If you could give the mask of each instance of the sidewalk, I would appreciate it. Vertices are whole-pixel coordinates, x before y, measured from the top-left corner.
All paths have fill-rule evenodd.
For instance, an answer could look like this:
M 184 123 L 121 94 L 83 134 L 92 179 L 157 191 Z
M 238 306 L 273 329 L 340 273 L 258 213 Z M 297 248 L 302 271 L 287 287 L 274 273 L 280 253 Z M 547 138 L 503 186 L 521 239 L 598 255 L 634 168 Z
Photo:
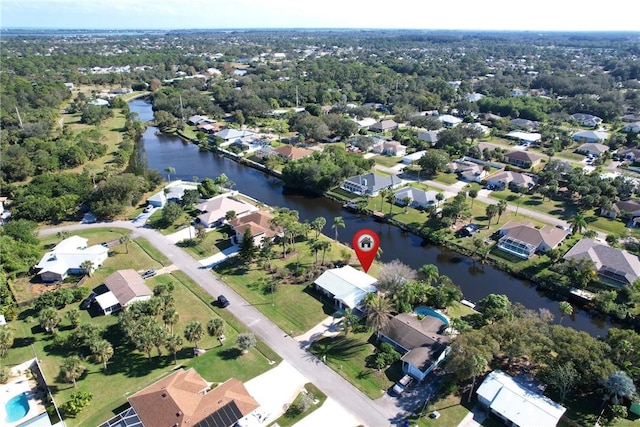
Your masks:
M 211 268 L 216 265 L 220 263 L 230 257 L 237 255 L 239 250 L 238 246 L 234 245 L 226 249 L 221 252 L 217 253 L 212 256 L 198 261 L 204 268 Z
M 458 427 L 477 427 L 481 426 L 484 421 L 485 421 L 487 417 L 487 413 L 482 409 L 478 406 L 475 406 L 472 410 L 472 412 L 469 412 L 458 425 Z

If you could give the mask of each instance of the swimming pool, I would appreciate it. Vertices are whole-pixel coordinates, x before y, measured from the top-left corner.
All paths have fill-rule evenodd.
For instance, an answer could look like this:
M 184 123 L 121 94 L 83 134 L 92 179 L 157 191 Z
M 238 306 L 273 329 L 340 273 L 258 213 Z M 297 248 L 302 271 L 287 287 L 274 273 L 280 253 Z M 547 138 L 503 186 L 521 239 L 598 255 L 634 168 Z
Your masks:
M 414 309 L 414 313 L 424 316 L 430 316 L 435 317 L 441 320 L 445 325 L 449 325 L 450 322 L 448 318 L 444 315 L 428 307 L 424 306 L 419 306 Z
M 29 411 L 29 404 L 28 399 L 26 393 L 22 393 L 15 396 L 6 403 L 5 407 L 7 414 L 6 422 L 9 423 L 15 422 L 26 416 Z

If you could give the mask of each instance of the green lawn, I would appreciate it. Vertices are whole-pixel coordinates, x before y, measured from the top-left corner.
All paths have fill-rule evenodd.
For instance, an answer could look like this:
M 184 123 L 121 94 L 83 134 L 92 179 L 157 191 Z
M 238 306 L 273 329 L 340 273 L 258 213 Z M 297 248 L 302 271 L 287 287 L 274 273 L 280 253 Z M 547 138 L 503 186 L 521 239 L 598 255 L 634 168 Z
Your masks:
M 453 185 L 459 181 L 457 175 L 454 173 L 446 173 L 442 172 L 440 173 L 434 177 L 430 177 L 429 179 L 433 179 L 434 181 L 449 185 Z
M 395 166 L 402 161 L 402 157 L 396 157 L 380 155 L 377 155 L 371 158 L 376 162 L 374 163 L 376 163 L 383 166 L 391 168 L 391 167 Z
M 162 219 L 162 209 L 156 209 L 148 219 L 147 224 L 150 228 L 154 228 L 162 234 L 165 235 L 169 235 L 174 233 L 189 226 L 193 220 L 193 217 L 187 212 L 183 212 L 181 216 L 170 226 L 166 227 Z
M 371 344 L 372 332 L 366 328 L 364 332 L 352 333 L 345 337 L 344 334 L 334 337 L 323 337 L 312 344 L 310 351 L 321 360 L 325 360 L 327 364 L 335 371 L 372 399 L 376 399 L 382 396 L 394 383 L 402 377 L 401 367 L 400 363 L 395 363 L 388 368 L 380 371 L 366 367 L 368 357 L 374 354 L 375 346 Z
M 183 249 L 192 255 L 195 259 L 200 260 L 209 257 L 226 249 L 232 246 L 229 236 L 233 233 L 230 227 L 226 226 L 221 228 L 215 229 L 206 233 L 203 241 L 198 243 L 195 239 L 196 244 L 192 245 L 180 245 Z
M 96 425 L 114 415 L 113 411 L 125 403 L 128 396 L 169 373 L 175 368 L 172 357 L 164 353 L 159 358 L 154 348 L 151 360 L 145 355 L 133 349 L 131 344 L 125 341 L 117 325 L 117 316 L 91 316 L 89 312 L 81 310 L 81 323 L 90 323 L 101 327 L 105 338 L 114 345 L 114 356 L 109 362 L 107 371 L 103 372 L 102 364 L 94 363 L 89 356 L 83 362 L 87 370 L 78 382 L 77 390 L 89 391 L 94 395 L 90 407 L 73 418 L 66 420 L 69 426 Z M 263 343 L 259 342 L 256 348 L 243 356 L 235 347 L 237 334 L 247 330 L 226 311 L 220 310 L 220 316 L 227 322 L 225 334 L 227 338 L 221 347 L 216 338 L 207 335 L 197 346 L 209 350 L 203 355 L 194 359 L 192 351 L 193 344 L 185 341 L 182 349 L 178 354 L 178 366 L 195 367 L 207 381 L 221 382 L 233 376 L 245 381 L 269 369 L 269 361 L 279 362 L 279 357 Z M 45 333 L 37 324 L 37 314 L 29 308 L 20 313 L 18 320 L 8 323 L 15 336 L 14 344 L 2 361 L 4 366 L 11 366 L 32 358 L 35 352 L 40 360 L 43 372 L 58 404 L 63 404 L 74 390 L 72 385 L 58 379 L 59 366 L 68 353 L 55 346 L 51 335 Z M 179 270 L 169 274 L 156 276 L 146 280 L 151 289 L 158 284 L 171 282 L 175 284 L 174 296 L 176 309 L 179 314 L 179 322 L 173 329 L 181 335 L 185 324 L 193 319 L 205 324 L 219 311 L 210 304 L 210 297 L 196 284 Z M 165 258 L 148 250 L 148 243 L 140 238 L 130 242 L 128 255 L 123 245 L 114 247 L 102 268 L 98 269 L 85 285 L 90 289 L 100 284 L 107 275 L 119 269 L 130 268 L 138 270 L 162 267 L 161 263 L 154 259 Z M 120 234 L 120 230 L 90 230 L 80 233 L 90 238 L 90 243 L 110 240 Z M 65 315 L 70 309 L 79 307 L 77 301 L 59 310 L 62 320 L 59 327 L 59 336 L 67 336 L 73 331 Z M 57 243 L 59 239 L 55 236 L 45 239 L 45 244 Z

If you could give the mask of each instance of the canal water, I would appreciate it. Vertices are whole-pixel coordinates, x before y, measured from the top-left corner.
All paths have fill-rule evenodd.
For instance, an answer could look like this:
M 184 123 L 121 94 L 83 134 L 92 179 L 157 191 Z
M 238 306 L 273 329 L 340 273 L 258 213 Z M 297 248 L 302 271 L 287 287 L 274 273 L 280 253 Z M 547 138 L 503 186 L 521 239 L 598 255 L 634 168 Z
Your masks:
M 223 173 L 236 184 L 233 188 L 271 206 L 298 210 L 301 221 L 310 221 L 319 216 L 326 218 L 325 234 L 333 236 L 334 231 L 330 228 L 334 217 L 342 216 L 347 227 L 338 229 L 340 241 L 350 243 L 352 236 L 361 228 L 370 228 L 380 235 L 382 252 L 381 261 L 387 262 L 397 259 L 415 269 L 427 264 L 436 264 L 441 274 L 447 275 L 461 288 L 465 299 L 476 302 L 492 293 L 507 295 L 512 302 L 518 302 L 531 309 L 545 308 L 552 312 L 559 323 L 560 317 L 558 303 L 536 289 L 535 285 L 515 278 L 506 273 L 491 266 L 473 262 L 470 258 L 458 254 L 445 248 L 424 244 L 421 238 L 386 224 L 382 224 L 343 209 L 341 205 L 324 197 L 312 197 L 284 192 L 281 181 L 266 174 L 210 152 L 201 152 L 196 145 L 185 142 L 177 137 L 159 134 L 155 127 L 148 127 L 142 138 L 143 146 L 147 156 L 148 166 L 163 173 L 166 167 L 176 168 L 171 177 L 190 181 L 196 176 L 198 181 L 206 177 L 213 178 Z M 592 316 L 576 308 L 573 315 L 564 319 L 563 324 L 589 333 L 595 336 L 604 336 L 611 325 L 604 319 Z M 149 102 L 137 98 L 129 103 L 131 111 L 138 113 L 141 120 L 148 121 L 154 117 Z

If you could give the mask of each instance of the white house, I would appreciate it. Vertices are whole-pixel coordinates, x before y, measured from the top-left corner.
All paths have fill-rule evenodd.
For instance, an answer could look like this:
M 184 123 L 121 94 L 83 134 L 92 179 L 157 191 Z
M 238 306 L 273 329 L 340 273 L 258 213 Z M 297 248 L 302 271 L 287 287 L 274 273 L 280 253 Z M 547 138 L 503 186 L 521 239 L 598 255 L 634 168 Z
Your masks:
M 164 207 L 167 202 L 172 201 L 177 203 L 180 202 L 184 194 L 185 190 L 197 190 L 197 183 L 178 180 L 170 183 L 164 188 L 147 199 L 148 204 L 155 207 Z
M 517 140 L 523 143 L 534 144 L 538 143 L 541 139 L 541 133 L 535 133 L 520 131 L 512 131 L 505 135 L 508 139 L 509 138 Z
M 108 256 L 108 248 L 100 245 L 87 246 L 88 239 L 77 236 L 71 236 L 58 244 L 50 251 L 45 254 L 35 268 L 39 269 L 38 273 L 44 282 L 51 282 L 64 280 L 68 274 L 84 274 L 86 270 L 81 266 L 87 261 L 91 261 L 93 271 L 101 266 Z
M 404 207 L 406 198 L 410 199 L 409 206 L 416 208 L 425 208 L 430 205 L 433 206 L 438 207 L 441 202 L 437 199 L 438 192 L 431 190 L 427 191 L 411 187 L 404 187 L 395 191 L 396 199 L 395 203 Z
M 402 163 L 407 164 L 411 164 L 419 160 L 426 154 L 426 150 L 421 150 L 423 151 L 418 151 L 414 153 L 403 156 Z
M 374 197 L 378 195 L 381 190 L 388 188 L 393 188 L 399 186 L 402 182 L 402 180 L 394 175 L 388 176 L 379 175 L 374 173 L 368 173 L 368 174 L 353 176 L 344 181 L 341 188 L 347 191 L 360 195 L 366 194 Z
M 104 284 L 110 291 L 97 296 L 96 300 L 105 315 L 116 312 L 136 302 L 149 300 L 153 294 L 146 284 L 144 279 L 134 270 L 129 269 L 125 270 L 119 270 L 104 279 Z
M 404 156 L 406 153 L 406 146 L 402 145 L 399 141 L 390 141 L 383 144 L 382 149 L 382 154 L 391 156 L 396 157 Z
M 445 115 L 447 114 L 439 116 L 438 115 L 438 119 L 442 122 L 445 127 L 455 127 L 459 125 L 459 124 L 463 122 L 463 120 L 457 117 L 450 115 Z
M 325 296 L 330 298 L 338 309 L 357 309 L 363 312 L 363 300 L 368 294 L 377 291 L 375 284 L 377 279 L 362 271 L 356 269 L 348 265 L 341 267 L 327 270 L 318 277 L 314 282 L 315 288 Z
M 602 118 L 590 114 L 584 113 L 575 113 L 571 115 L 572 119 L 578 122 L 583 126 L 588 127 L 596 127 L 603 122 Z
M 512 377 L 499 370 L 495 370 L 488 375 L 478 389 L 477 393 L 479 402 L 494 414 L 503 420 L 509 425 L 513 425 L 521 427 L 555 427 L 566 410 L 566 408 L 546 397 L 539 391 L 520 384 Z
M 592 143 L 597 143 L 601 142 L 605 140 L 609 137 L 609 133 L 602 131 L 581 131 L 576 133 L 572 136 L 575 141 Z

